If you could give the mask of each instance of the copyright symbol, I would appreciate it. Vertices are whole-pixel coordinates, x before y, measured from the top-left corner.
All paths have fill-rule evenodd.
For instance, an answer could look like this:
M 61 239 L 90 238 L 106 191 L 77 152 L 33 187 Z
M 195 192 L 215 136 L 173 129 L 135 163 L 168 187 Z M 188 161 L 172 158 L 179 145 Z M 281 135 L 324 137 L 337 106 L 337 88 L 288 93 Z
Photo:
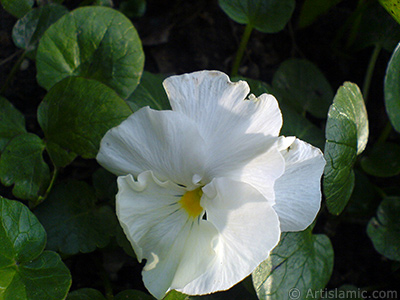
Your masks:
M 288 295 L 290 299 L 295 300 L 299 299 L 301 295 L 300 290 L 296 288 L 292 288 L 291 290 L 290 288 Z

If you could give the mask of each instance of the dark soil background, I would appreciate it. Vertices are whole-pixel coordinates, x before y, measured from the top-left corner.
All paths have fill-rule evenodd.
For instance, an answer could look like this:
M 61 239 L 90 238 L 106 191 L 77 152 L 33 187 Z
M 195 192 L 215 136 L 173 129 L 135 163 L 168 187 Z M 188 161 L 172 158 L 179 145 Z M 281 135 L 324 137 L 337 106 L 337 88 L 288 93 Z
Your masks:
M 216 0 L 193 1 L 173 0 L 169 1 L 157 0 L 148 0 L 146 13 L 143 17 L 132 19 L 142 41 L 146 59 L 145 70 L 168 75 L 207 69 L 219 70 L 229 74 L 244 27 L 230 20 L 220 8 Z M 301 30 L 297 30 L 297 21 L 302 1 L 298 1 L 294 15 L 284 30 L 276 34 L 265 34 L 257 31 L 253 31 L 239 74 L 243 76 L 264 81 L 270 83 L 273 75 L 282 62 L 290 57 L 305 58 L 316 64 L 328 79 L 335 91 L 344 81 L 352 81 L 362 86 L 372 48 L 356 53 L 333 44 L 337 31 L 355 8 L 356 1 L 344 1 L 309 27 Z M 345 284 L 351 284 L 361 288 L 395 290 L 400 280 L 399 267 L 376 252 L 366 233 L 366 226 L 369 219 L 374 213 L 374 208 L 371 215 L 358 218 L 345 216 L 333 217 L 323 210 L 314 232 L 327 234 L 331 239 L 335 253 L 334 271 L 327 288 L 335 288 Z M 104 251 L 77 255 L 64 259 L 74 277 L 72 289 L 91 287 L 104 291 L 104 276 L 108 276 L 116 292 L 130 288 L 145 290 L 141 282 L 141 265 L 134 259 L 126 255 L 120 248 L 111 246 Z M 43 136 L 36 120 L 36 109 L 47 91 L 37 86 L 34 61 L 26 60 L 4 96 L 16 106 L 26 117 L 28 131 Z M 370 116 L 370 142 L 375 140 L 387 122 L 383 101 L 383 78 L 390 53 L 382 51 L 378 59 L 369 96 L 368 111 L 374 111 Z M 16 19 L 0 8 L 0 80 L 1 86 L 18 58 L 19 49 L 14 46 L 11 35 Z M 82 161 L 78 159 L 64 171 L 64 176 L 74 176 L 83 179 L 98 165 L 94 160 L 82 167 Z M 228 292 L 219 294 L 219 299 L 246 299 L 250 295 L 241 284 Z M 70 9 L 76 8 L 80 1 L 67 1 L 63 3 Z M 1 194 L 12 199 L 10 189 L 0 187 Z M 381 199 L 377 197 L 375 208 Z M 114 1 L 116 8 L 120 1 Z

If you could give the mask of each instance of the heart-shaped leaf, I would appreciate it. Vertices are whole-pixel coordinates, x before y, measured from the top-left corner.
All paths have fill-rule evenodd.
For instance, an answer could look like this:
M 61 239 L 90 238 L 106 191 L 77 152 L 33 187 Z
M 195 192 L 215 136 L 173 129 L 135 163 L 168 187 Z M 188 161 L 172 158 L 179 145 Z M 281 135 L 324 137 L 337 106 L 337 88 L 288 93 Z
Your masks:
M 350 197 L 354 187 L 354 177 L 353 166 L 356 160 L 356 156 L 360 154 L 365 148 L 368 140 L 368 119 L 366 110 L 362 95 L 357 85 L 346 81 L 346 83 L 340 87 L 329 110 L 326 128 L 325 158 L 327 162 L 324 172 L 324 176 L 323 185 L 327 203 L 328 210 L 333 214 L 337 215 L 341 213 L 346 205 Z
M 38 206 L 35 213 L 45 228 L 48 236 L 47 249 L 54 250 L 67 254 L 75 254 L 79 252 L 87 253 L 93 251 L 98 247 L 105 247 L 109 242 L 110 236 L 114 234 L 116 223 L 116 217 L 110 207 L 106 206 L 97 206 L 95 192 L 90 186 L 83 182 L 75 181 L 70 180 L 55 186 L 49 195 L 47 201 Z
M 50 173 L 48 165 L 44 162 L 43 153 L 45 146 L 44 142 L 36 135 L 29 133 L 25 133 L 15 137 L 8 143 L 0 157 L 0 178 L 2 183 L 7 186 L 14 185 L 13 189 L 13 193 L 15 197 L 25 200 L 36 200 L 39 195 L 43 194 L 48 186 L 50 179 Z
M 71 77 L 65 79 L 53 87 L 44 98 L 38 109 L 38 120 L 45 134 L 47 141 L 57 144 L 65 150 L 78 154 L 85 158 L 94 158 L 97 154 L 101 138 L 111 128 L 118 125 L 132 113 L 126 102 L 122 99 L 111 89 L 98 81 L 75 77 Z
M 252 274 L 253 282 L 257 295 L 260 300 L 275 300 L 306 299 L 307 292 L 311 291 L 322 290 L 329 281 L 333 268 L 333 249 L 328 237 L 324 235 L 313 235 L 310 228 L 302 232 L 293 232 L 283 233 L 279 244 L 271 253 L 268 259 L 259 265 Z
M 273 33 L 281 31 L 289 21 L 295 8 L 295 0 L 271 0 L 267 1 L 263 0 L 219 0 L 219 5 L 228 16 L 235 21 L 241 24 L 247 24 L 262 32 L 269 33 Z
M 48 90 L 63 79 L 70 76 L 80 76 L 97 80 L 114 89 L 121 97 L 125 98 L 131 94 L 138 84 L 142 73 L 144 62 L 144 55 L 139 37 L 133 25 L 122 13 L 107 7 L 96 6 L 79 8 L 61 18 L 48 29 L 40 40 L 37 53 L 37 77 L 39 84 Z
M 42 226 L 34 215 L 22 203 L 6 199 L 0 197 L 0 298 L 3 300 L 45 300 L 64 299 L 68 291 L 71 284 L 71 278 L 70 273 L 57 254 L 51 251 L 46 251 L 42 252 L 46 243 L 46 234 Z

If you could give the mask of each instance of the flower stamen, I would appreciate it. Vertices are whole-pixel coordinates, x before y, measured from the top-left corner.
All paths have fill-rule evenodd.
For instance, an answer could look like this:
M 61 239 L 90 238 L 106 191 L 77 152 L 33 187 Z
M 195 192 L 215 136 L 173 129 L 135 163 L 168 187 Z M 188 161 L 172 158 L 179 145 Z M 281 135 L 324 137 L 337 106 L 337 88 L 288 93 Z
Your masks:
M 191 217 L 195 218 L 199 216 L 203 211 L 203 209 L 200 204 L 200 201 L 203 193 L 201 189 L 201 187 L 191 191 L 186 192 L 182 197 L 179 202 L 189 215 Z

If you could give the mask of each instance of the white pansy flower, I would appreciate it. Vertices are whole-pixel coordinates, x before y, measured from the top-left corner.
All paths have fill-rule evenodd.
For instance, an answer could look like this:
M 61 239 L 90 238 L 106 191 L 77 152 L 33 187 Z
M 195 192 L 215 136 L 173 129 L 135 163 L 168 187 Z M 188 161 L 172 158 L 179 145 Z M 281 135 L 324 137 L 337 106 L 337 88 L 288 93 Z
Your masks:
M 325 162 L 320 150 L 294 137 L 278 137 L 283 121 L 276 99 L 272 95 L 264 94 L 257 98 L 249 94 L 249 85 L 243 81 L 232 83 L 224 73 L 213 71 L 202 71 L 168 78 L 163 82 L 173 111 L 156 111 L 146 107 L 139 110 L 118 126 L 107 132 L 102 141 L 97 159 L 102 166 L 119 176 L 116 203 L 117 215 L 126 235 L 131 243 L 139 261 L 147 260 L 143 273 L 144 284 L 151 294 L 160 299 L 170 290 L 175 289 L 189 295 L 200 295 L 228 289 L 249 275 L 269 254 L 279 241 L 281 231 L 301 231 L 311 224 L 319 210 L 321 201 L 320 180 Z

